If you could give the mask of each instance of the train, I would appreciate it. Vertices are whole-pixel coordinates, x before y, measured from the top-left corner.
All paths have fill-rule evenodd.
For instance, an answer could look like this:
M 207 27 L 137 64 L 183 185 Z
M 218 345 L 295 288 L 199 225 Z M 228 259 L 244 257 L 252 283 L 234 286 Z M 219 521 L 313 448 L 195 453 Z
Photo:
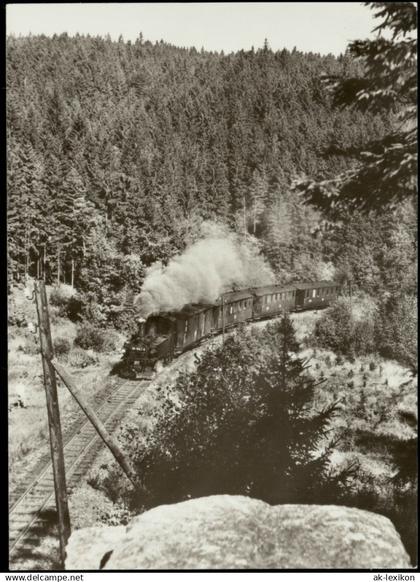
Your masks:
M 212 304 L 190 304 L 175 312 L 165 312 L 149 316 L 146 320 L 139 320 L 137 331 L 124 346 L 124 353 L 118 368 L 118 373 L 122 378 L 137 379 L 150 378 L 153 374 L 170 361 L 182 353 L 196 346 L 205 339 L 230 329 L 241 323 L 273 318 L 285 312 L 297 312 L 307 310 L 316 310 L 328 307 L 341 292 L 340 284 L 333 281 L 318 281 L 320 282 L 301 283 L 288 286 L 272 285 L 248 288 L 224 293 Z

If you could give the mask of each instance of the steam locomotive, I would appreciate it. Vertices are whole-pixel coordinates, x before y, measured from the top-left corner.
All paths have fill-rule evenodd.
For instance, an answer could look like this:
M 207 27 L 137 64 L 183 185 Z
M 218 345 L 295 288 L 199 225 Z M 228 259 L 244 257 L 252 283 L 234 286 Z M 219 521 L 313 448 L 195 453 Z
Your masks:
M 310 283 L 302 283 L 287 287 L 275 285 L 246 289 L 224 293 L 214 304 L 191 304 L 176 312 L 161 313 L 140 321 L 137 332 L 126 344 L 124 354 L 119 366 L 119 373 L 121 377 L 133 379 L 149 378 L 166 363 L 183 352 L 199 344 L 203 339 L 230 329 L 242 322 L 253 321 L 275 317 L 286 311 L 299 311 L 324 308 L 337 298 L 341 288 L 337 282 L 322 281 Z

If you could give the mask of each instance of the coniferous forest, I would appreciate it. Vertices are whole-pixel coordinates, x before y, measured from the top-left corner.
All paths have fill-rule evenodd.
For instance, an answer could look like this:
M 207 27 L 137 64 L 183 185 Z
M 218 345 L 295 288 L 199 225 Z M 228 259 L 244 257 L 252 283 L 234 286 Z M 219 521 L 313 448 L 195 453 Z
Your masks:
M 63 34 L 55 37 L 8 38 L 7 49 L 8 181 L 10 281 L 19 281 L 25 274 L 36 275 L 38 261 L 45 261 L 47 281 L 62 280 L 101 300 L 104 294 L 113 297 L 128 286 L 138 290 L 145 268 L 157 260 L 165 262 L 194 237 L 194 226 L 205 218 L 229 225 L 239 232 L 256 235 L 280 282 L 319 278 L 329 261 L 357 284 L 373 292 L 402 280 L 410 288 L 410 268 L 414 270 L 412 245 L 415 220 L 411 208 L 402 208 L 397 221 L 392 214 L 364 218 L 349 213 L 331 230 L 319 230 L 320 214 L 303 204 L 291 187 L 294 179 L 306 175 L 319 180 L 330 177 L 346 169 L 349 163 L 343 156 L 326 154 L 332 143 L 342 148 L 354 147 L 385 132 L 393 120 L 389 117 L 334 108 L 320 76 L 356 73 L 358 66 L 349 56 L 337 57 L 283 50 L 273 53 L 266 42 L 260 49 L 228 55 L 178 48 L 161 42 L 153 44 L 138 37 L 135 43 Z M 392 260 L 398 253 L 404 255 L 404 262 Z

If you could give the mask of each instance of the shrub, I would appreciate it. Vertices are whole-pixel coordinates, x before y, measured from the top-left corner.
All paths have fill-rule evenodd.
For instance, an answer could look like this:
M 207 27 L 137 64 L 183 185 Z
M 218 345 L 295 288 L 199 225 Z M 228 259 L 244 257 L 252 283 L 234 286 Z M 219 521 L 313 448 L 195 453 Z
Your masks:
M 93 354 L 86 351 L 80 348 L 75 348 L 70 351 L 67 357 L 67 363 L 71 366 L 78 368 L 84 368 L 90 365 L 95 365 L 98 361 L 97 357 Z
M 363 355 L 374 352 L 376 348 L 375 326 L 378 310 L 373 300 L 362 294 L 351 299 L 347 297 L 341 297 L 316 323 L 314 334 L 316 340 L 321 346 L 335 351 L 353 360 L 355 355 Z
M 54 287 L 49 294 L 49 303 L 54 306 L 61 308 L 66 306 L 71 296 L 75 294 L 75 290 L 69 285 L 62 284 L 58 287 Z
M 103 345 L 102 351 L 105 352 L 111 352 L 115 351 L 117 346 L 118 340 L 118 336 L 111 330 L 106 330 Z
M 60 317 L 65 317 L 73 321 L 79 321 L 80 319 L 84 304 L 84 301 L 81 295 L 74 290 L 71 286 L 62 284 L 60 287 L 55 287 L 50 291 L 49 300 L 50 304 L 57 308 L 57 312 Z
M 133 317 L 133 312 L 129 310 L 123 310 L 121 311 L 116 311 L 111 313 L 109 319 L 112 324 L 116 330 L 123 332 L 128 336 L 132 335 L 138 330 L 138 325 L 135 317 Z
M 74 343 L 78 346 L 84 349 L 90 349 L 94 350 L 98 352 L 103 352 L 106 341 L 106 335 L 103 330 L 88 322 L 84 323 L 78 328 L 76 337 Z
M 81 295 L 77 294 L 70 297 L 66 307 L 66 315 L 70 321 L 77 322 L 81 320 L 84 304 L 84 302 Z
M 56 337 L 53 341 L 54 352 L 57 356 L 64 355 L 69 353 L 71 349 L 71 342 L 67 338 L 61 337 Z
M 26 317 L 23 313 L 13 312 L 9 312 L 8 317 L 8 325 L 11 326 L 15 326 L 19 328 L 24 328 L 28 326 L 28 323 Z
M 40 353 L 40 347 L 38 338 L 34 335 L 29 335 L 25 337 L 25 341 L 23 345 L 19 346 L 18 350 L 23 352 L 24 354 L 29 355 L 36 355 Z
M 380 319 L 377 325 L 376 332 L 377 341 L 379 352 L 383 357 L 395 359 L 403 364 L 408 366 L 415 371 L 417 370 L 417 301 L 416 297 L 409 295 L 392 295 L 383 302 L 380 311 Z
M 376 363 L 372 360 L 371 362 L 370 360 L 369 366 L 369 370 L 371 371 L 375 371 L 376 367 Z

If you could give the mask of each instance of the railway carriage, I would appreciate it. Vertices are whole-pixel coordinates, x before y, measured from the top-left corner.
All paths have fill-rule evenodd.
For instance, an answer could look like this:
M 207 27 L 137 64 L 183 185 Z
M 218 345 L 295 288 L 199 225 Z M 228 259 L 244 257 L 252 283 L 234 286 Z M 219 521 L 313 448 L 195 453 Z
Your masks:
M 215 318 L 217 323 L 215 329 L 219 331 L 224 327 L 226 328 L 248 320 L 252 318 L 253 306 L 253 294 L 248 290 L 240 290 L 223 294 L 220 299 L 217 300 L 215 310 L 216 313 Z
M 277 285 L 273 285 L 269 286 L 261 287 L 253 289 L 254 300 L 253 305 L 253 319 L 260 319 L 272 317 L 285 311 L 290 311 L 294 308 L 295 302 L 295 288 L 289 287 L 284 287 Z
M 302 283 L 296 286 L 296 300 L 295 307 L 297 311 L 309 309 L 318 309 L 326 307 L 337 298 L 340 287 L 337 282 L 325 281 L 313 283 Z
M 197 343 L 212 332 L 214 328 L 214 305 L 193 304 L 185 307 L 177 314 L 175 331 L 176 335 L 176 354 L 180 353 L 189 347 Z

